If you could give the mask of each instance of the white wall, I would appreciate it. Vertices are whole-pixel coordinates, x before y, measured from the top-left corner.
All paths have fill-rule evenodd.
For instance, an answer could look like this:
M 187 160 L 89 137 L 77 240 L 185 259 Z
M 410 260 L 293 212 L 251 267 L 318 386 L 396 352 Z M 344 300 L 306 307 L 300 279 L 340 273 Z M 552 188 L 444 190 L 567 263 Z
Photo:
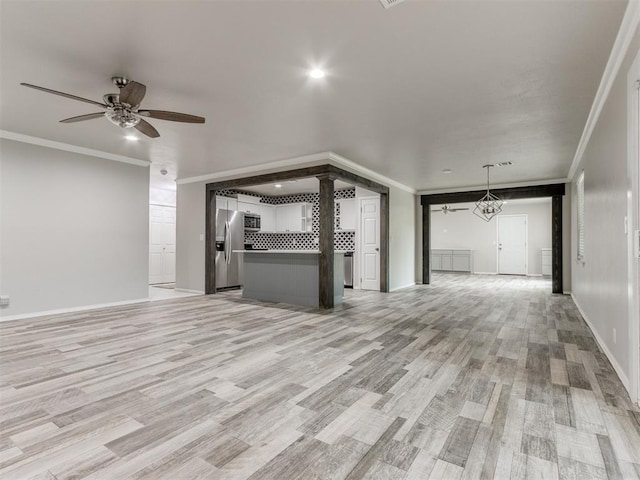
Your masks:
M 624 222 L 627 211 L 627 193 L 629 182 L 627 174 L 627 76 L 631 63 L 640 49 L 640 32 L 637 31 L 599 117 L 573 180 L 572 190 L 575 199 L 575 182 L 580 172 L 584 170 L 585 210 L 585 263 L 576 261 L 576 244 L 572 245 L 572 291 L 576 302 L 599 339 L 610 353 L 612 362 L 627 385 L 630 372 L 630 320 L 628 314 L 628 285 L 627 272 L 629 259 L 627 253 L 627 237 L 624 230 Z M 572 210 L 572 238 L 576 238 L 575 206 Z M 613 328 L 617 330 L 617 342 L 613 337 Z
M 462 248 L 474 250 L 474 272 L 479 273 L 497 273 L 497 217 L 488 223 L 474 215 L 472 211 L 475 206 L 472 202 L 471 203 L 451 204 L 451 208 L 470 208 L 464 211 L 450 212 L 445 215 L 441 212 L 431 212 L 431 239 L 432 249 Z M 501 215 L 527 214 L 528 218 L 528 274 L 533 275 L 541 275 L 541 248 L 551 248 L 551 198 L 527 201 L 509 201 L 503 208 Z M 432 206 L 434 211 L 442 206 Z
M 176 288 L 204 293 L 205 287 L 205 196 L 206 181 L 197 183 L 181 184 L 177 186 L 176 259 Z
M 390 187 L 389 192 L 389 287 L 390 291 L 415 284 L 415 231 L 416 227 L 415 218 L 415 195 L 394 187 Z
M 0 138 L 0 246 L 0 293 L 10 296 L 10 307 L 1 307 L 0 315 L 5 319 L 18 315 L 141 299 L 148 296 L 148 268 L 149 172 L 147 168 Z

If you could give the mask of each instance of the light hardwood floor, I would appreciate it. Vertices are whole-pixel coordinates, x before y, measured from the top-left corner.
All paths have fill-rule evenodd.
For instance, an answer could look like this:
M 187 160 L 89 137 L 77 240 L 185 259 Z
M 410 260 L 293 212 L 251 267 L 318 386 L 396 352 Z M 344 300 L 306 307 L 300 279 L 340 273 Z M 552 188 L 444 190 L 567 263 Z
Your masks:
M 236 292 L 187 298 L 1 323 L 0 428 L 0 479 L 275 479 L 530 479 L 638 478 L 640 474 L 640 416 L 569 297 L 552 295 L 547 280 L 437 274 L 433 285 L 412 287 L 395 293 L 348 292 L 344 305 L 331 312 L 245 301 Z

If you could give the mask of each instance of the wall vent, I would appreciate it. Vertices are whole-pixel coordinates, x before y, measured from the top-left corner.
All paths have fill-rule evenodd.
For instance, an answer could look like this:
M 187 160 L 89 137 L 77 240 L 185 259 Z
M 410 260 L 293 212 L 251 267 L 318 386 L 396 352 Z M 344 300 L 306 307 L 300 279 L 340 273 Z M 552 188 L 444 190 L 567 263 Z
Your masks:
M 405 0 L 380 0 L 380 2 L 383 6 L 386 9 L 394 6 L 404 1 Z

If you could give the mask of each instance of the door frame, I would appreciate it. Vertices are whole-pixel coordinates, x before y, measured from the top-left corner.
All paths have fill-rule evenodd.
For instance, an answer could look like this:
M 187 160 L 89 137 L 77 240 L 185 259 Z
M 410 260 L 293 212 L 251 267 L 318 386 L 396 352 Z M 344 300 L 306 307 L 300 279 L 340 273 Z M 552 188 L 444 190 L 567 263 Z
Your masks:
M 513 217 L 524 217 L 525 219 L 525 276 L 528 276 L 529 259 L 528 252 L 529 241 L 528 238 L 528 214 L 506 214 L 504 215 L 500 215 L 496 217 L 496 260 L 496 271 L 499 276 L 500 274 L 500 251 L 499 247 L 500 241 L 500 218 Z
M 177 235 L 177 206 L 167 203 L 149 202 L 149 247 L 148 251 L 149 263 L 148 275 L 147 275 L 150 286 L 155 285 L 160 285 L 170 283 L 175 283 L 176 279 L 176 264 L 175 257 L 177 250 L 177 236 L 175 240 L 174 247 L 176 251 L 174 251 L 174 268 L 173 281 L 169 282 L 164 281 L 155 283 L 150 283 L 151 263 L 151 234 L 152 236 L 151 228 L 151 207 L 159 207 L 163 208 L 168 207 L 174 209 L 174 221 L 175 231 L 176 237 Z
M 509 200 L 548 197 L 552 197 L 551 231 L 552 235 L 552 293 L 563 294 L 563 215 L 563 197 L 565 193 L 565 182 L 561 183 L 532 186 L 492 189 L 493 193 L 503 200 Z M 431 240 L 431 205 L 476 202 L 485 194 L 487 190 L 475 190 L 446 193 L 421 195 L 422 215 L 422 262 L 423 284 L 431 284 L 431 264 L 430 260 Z
M 370 200 L 374 199 L 380 201 L 380 196 L 373 196 L 369 196 L 357 197 L 358 203 L 357 222 L 358 222 L 356 231 L 358 236 L 357 243 L 358 250 L 357 254 L 358 260 L 358 289 L 362 289 L 363 268 L 364 264 L 363 259 L 363 248 L 362 241 L 363 243 L 362 226 L 362 200 Z M 380 210 L 381 206 L 378 207 L 378 221 L 380 224 L 381 218 L 381 212 Z M 380 277 L 382 277 L 382 272 L 380 269 Z M 380 278 L 380 286 L 382 283 L 382 278 Z M 381 230 L 383 226 L 379 225 Z
M 636 403 L 640 405 L 640 263 L 640 245 L 635 242 L 640 242 L 640 99 L 640 52 L 638 52 L 627 75 L 627 125 L 628 129 L 627 142 L 627 168 L 631 195 L 627 197 L 628 259 L 628 280 L 630 295 L 629 294 L 628 311 L 630 352 L 629 393 L 631 397 Z

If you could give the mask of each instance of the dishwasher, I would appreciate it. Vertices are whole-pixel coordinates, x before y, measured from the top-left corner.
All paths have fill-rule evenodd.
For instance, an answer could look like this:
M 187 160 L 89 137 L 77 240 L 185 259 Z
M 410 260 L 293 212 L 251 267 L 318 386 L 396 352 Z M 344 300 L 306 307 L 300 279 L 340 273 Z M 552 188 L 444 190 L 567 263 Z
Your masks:
M 353 288 L 353 252 L 348 252 L 344 254 L 344 287 L 349 288 Z

